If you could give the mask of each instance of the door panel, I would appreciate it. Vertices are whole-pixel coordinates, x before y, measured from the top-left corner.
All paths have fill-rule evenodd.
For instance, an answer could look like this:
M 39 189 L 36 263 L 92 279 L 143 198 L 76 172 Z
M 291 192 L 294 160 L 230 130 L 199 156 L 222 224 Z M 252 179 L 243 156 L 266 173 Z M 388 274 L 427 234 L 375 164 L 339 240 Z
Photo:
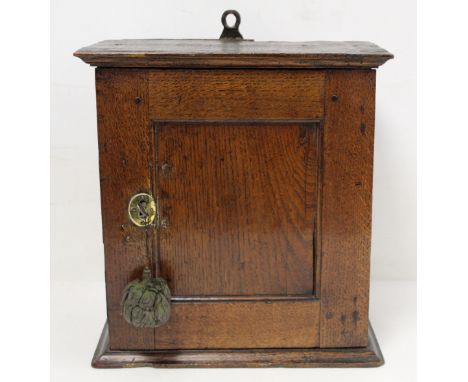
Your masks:
M 271 71 L 265 70 L 209 71 L 122 69 L 109 68 L 96 71 L 103 219 L 110 346 L 112 350 L 149 350 L 153 349 L 318 347 L 319 343 L 320 304 L 318 300 L 317 267 L 320 240 L 319 207 L 322 127 L 324 71 Z M 154 329 L 133 327 L 124 320 L 120 312 L 120 298 L 125 285 L 140 276 L 145 265 L 151 265 L 155 273 L 166 278 L 173 293 L 171 318 L 167 325 Z M 159 226 L 143 228 L 133 226 L 127 216 L 128 200 L 138 192 L 152 193 L 158 201 Z
M 155 127 L 158 176 L 156 188 L 158 197 L 160 218 L 163 224 L 159 232 L 159 264 L 162 277 L 167 278 L 174 296 L 249 296 L 255 295 L 274 296 L 312 295 L 314 288 L 314 238 L 317 203 L 318 159 L 318 130 L 316 124 L 267 122 L 263 123 L 205 123 L 156 122 Z

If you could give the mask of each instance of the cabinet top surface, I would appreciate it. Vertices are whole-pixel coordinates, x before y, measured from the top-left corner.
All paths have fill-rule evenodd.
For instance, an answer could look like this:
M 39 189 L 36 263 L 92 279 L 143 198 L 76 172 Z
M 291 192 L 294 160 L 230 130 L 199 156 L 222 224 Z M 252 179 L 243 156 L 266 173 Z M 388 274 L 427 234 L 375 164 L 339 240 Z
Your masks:
M 339 41 L 281 42 L 258 42 L 250 40 L 234 41 L 210 40 L 172 40 L 150 39 L 134 39 L 132 40 L 106 40 L 80 49 L 73 54 L 90 65 L 108 67 L 135 67 L 212 68 L 324 68 L 375 68 L 381 65 L 393 57 L 391 53 L 370 42 L 358 41 Z

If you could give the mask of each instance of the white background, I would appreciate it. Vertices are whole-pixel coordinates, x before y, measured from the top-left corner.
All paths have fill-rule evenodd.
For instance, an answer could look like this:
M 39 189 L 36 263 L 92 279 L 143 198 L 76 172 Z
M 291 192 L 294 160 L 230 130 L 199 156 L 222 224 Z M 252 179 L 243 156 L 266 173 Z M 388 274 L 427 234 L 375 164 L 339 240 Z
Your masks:
M 165 378 L 171 380 L 188 375 L 181 371 L 128 370 L 122 371 L 90 370 L 89 360 L 105 317 L 104 276 L 100 214 L 94 83 L 94 70 L 71 55 L 76 49 L 105 39 L 130 38 L 218 38 L 221 31 L 220 16 L 225 9 L 237 9 L 242 16 L 241 31 L 246 39 L 292 41 L 317 40 L 370 40 L 395 54 L 395 58 L 378 70 L 377 81 L 375 156 L 374 171 L 371 318 L 388 364 L 381 368 L 370 370 L 232 371 L 215 374 L 211 371 L 190 371 L 191 377 L 198 380 L 217 375 L 224 379 L 252 378 L 278 380 L 293 376 L 303 380 L 318 377 L 323 381 L 346 377 L 350 380 L 414 381 L 414 334 L 416 251 L 416 9 L 413 1 L 378 2 L 369 0 L 287 1 L 92 1 L 88 0 L 76 1 L 54 0 L 52 4 L 51 76 L 51 246 L 52 312 L 52 351 L 54 380 L 123 380 Z M 67 305 L 71 298 L 79 302 L 78 307 Z
M 190 379 L 219 380 L 229 374 L 231 380 L 304 380 L 414 381 L 414 311 L 406 312 L 402 309 L 414 306 L 414 295 L 402 293 L 394 284 L 401 286 L 406 283 L 389 281 L 390 291 L 386 299 L 381 296 L 371 296 L 371 316 L 386 358 L 386 366 L 372 370 L 301 370 L 221 371 L 217 370 L 175 371 L 92 370 L 89 366 L 89 349 L 94 347 L 103 313 L 103 287 L 101 279 L 93 293 L 73 295 L 82 284 L 96 284 L 92 282 L 71 281 L 65 286 L 50 280 L 49 258 L 50 240 L 49 234 L 50 124 L 50 16 L 46 1 L 23 0 L 2 3 L 0 66 L 2 75 L 0 102 L 2 106 L 2 127 L 0 131 L 0 156 L 2 215 L 0 220 L 2 273 L 0 284 L 2 291 L 2 308 L 13 314 L 0 314 L 2 378 L 11 381 L 47 381 L 50 374 L 49 360 L 52 359 L 54 381 L 113 380 L 153 380 L 174 381 L 190 374 Z M 458 0 L 418 0 L 418 106 L 418 340 L 418 381 L 459 381 L 465 376 L 467 332 L 466 273 L 468 267 L 466 237 L 466 217 L 468 213 L 468 181 L 466 168 L 468 163 L 466 116 L 466 92 L 468 80 L 463 64 L 468 61 L 468 51 L 464 49 L 468 27 L 466 20 L 466 3 Z M 403 14 L 405 4 L 396 3 Z M 16 293 L 8 293 L 13 284 Z M 392 27 L 398 28 L 398 17 Z M 52 355 L 48 350 L 52 341 Z

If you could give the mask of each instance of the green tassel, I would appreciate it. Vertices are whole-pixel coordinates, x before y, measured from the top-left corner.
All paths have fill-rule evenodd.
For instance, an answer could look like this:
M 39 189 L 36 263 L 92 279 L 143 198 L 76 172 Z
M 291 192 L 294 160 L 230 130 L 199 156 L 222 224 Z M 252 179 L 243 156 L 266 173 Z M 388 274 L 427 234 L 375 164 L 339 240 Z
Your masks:
M 146 267 L 143 272 L 142 279 L 130 282 L 124 289 L 121 304 L 123 317 L 129 323 L 136 327 L 149 328 L 161 326 L 169 320 L 171 309 L 170 305 L 171 295 L 170 290 L 165 280 L 157 277 L 153 279 L 150 269 Z

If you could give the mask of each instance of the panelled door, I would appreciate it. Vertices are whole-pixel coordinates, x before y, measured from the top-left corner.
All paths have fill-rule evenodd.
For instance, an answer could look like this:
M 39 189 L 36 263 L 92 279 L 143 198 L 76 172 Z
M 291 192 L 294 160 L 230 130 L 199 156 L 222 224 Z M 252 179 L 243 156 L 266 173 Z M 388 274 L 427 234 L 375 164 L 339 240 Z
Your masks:
M 233 122 L 221 121 L 159 122 L 154 123 L 156 141 L 156 166 L 158 170 L 154 187 L 161 221 L 157 239 L 159 243 L 156 260 L 160 268 L 160 275 L 168 279 L 174 298 L 172 319 L 167 325 L 156 330 L 155 346 L 159 348 L 238 347 L 267 347 L 312 346 L 317 344 L 318 312 L 314 294 L 316 216 L 318 191 L 318 153 L 319 125 L 315 123 L 273 122 Z
M 269 348 L 308 348 L 321 346 L 320 322 L 324 320 L 320 300 L 323 176 L 324 105 L 326 72 L 314 70 L 187 70 L 97 69 L 97 86 L 101 181 L 109 328 L 111 349 L 204 349 Z M 137 277 L 149 261 L 155 273 L 167 280 L 173 295 L 171 317 L 167 325 L 154 329 L 137 329 L 125 322 L 120 314 L 120 295 L 127 282 Z M 132 195 L 139 192 L 151 193 L 156 200 L 158 225 L 150 228 L 134 227 L 122 212 Z
M 318 345 L 319 310 L 315 295 L 317 216 L 319 173 L 320 122 L 317 116 L 320 106 L 315 103 L 321 74 L 307 78 L 307 84 L 301 83 L 301 79 L 286 72 L 244 71 L 155 71 L 150 74 L 150 113 L 153 131 L 155 169 L 153 189 L 158 201 L 159 220 L 164 223 L 158 228 L 156 259 L 161 276 L 167 278 L 173 294 L 173 314 L 168 324 L 155 330 L 155 348 L 230 348 L 313 347 Z

